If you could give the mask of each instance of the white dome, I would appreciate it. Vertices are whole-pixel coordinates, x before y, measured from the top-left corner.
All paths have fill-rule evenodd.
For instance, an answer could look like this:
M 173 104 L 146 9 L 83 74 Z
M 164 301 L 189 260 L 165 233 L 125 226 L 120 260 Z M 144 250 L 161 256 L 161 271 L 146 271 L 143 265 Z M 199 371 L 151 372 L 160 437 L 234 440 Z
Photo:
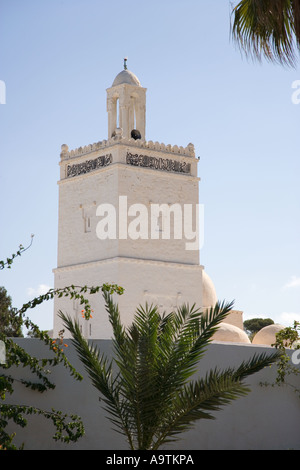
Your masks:
M 214 341 L 237 343 L 239 343 L 250 344 L 250 341 L 246 333 L 241 329 L 236 326 L 223 322 L 221 323 L 220 323 L 217 330 L 212 339 Z
M 253 339 L 252 344 L 267 345 L 271 346 L 271 345 L 275 343 L 276 339 L 276 334 L 280 331 L 285 328 L 285 327 L 279 324 L 274 324 L 266 326 L 259 331 L 256 334 Z
M 207 308 L 214 307 L 218 300 L 217 297 L 216 291 L 213 283 L 211 279 L 207 274 L 203 268 L 202 273 L 202 304 L 203 308 Z
M 140 82 L 136 76 L 136 75 L 131 72 L 128 70 L 122 70 L 116 77 L 112 85 L 112 87 L 117 86 L 123 84 L 128 84 L 136 86 L 141 86 Z

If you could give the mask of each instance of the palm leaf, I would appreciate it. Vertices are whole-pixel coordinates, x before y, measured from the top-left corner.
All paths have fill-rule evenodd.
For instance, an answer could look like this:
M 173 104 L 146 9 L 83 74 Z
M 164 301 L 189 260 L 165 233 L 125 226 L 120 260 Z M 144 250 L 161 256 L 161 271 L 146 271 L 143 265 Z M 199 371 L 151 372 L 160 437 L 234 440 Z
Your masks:
M 277 62 L 284 65 L 290 65 L 294 66 L 296 61 L 296 49 L 300 50 L 300 0 L 242 0 L 232 10 L 233 22 L 231 29 L 233 39 L 247 56 L 261 61 L 262 57 L 272 62 Z
M 130 429 L 129 418 L 125 405 L 122 401 L 119 391 L 118 374 L 114 379 L 112 373 L 112 361 L 108 361 L 107 357 L 98 350 L 93 344 L 89 344 L 83 336 L 82 336 L 78 322 L 74 321 L 71 317 L 64 314 L 60 311 L 58 315 L 62 320 L 64 325 L 72 334 L 72 342 L 90 378 L 93 385 L 102 395 L 110 421 L 116 426 L 116 430 L 126 436 L 130 444 L 132 440 Z
M 227 374 L 218 373 L 217 371 L 212 371 L 206 379 L 191 382 L 183 387 L 176 396 L 173 401 L 173 408 L 169 410 L 168 417 L 162 425 L 157 431 L 153 445 L 153 450 L 157 449 L 163 444 L 178 440 L 178 435 L 191 429 L 197 420 L 204 419 L 215 419 L 212 413 L 219 410 L 232 401 L 247 394 L 250 390 L 238 381 Z
M 218 411 L 234 400 L 249 393 L 250 389 L 242 382 L 243 379 L 271 365 L 278 360 L 280 354 L 276 352 L 270 355 L 262 354 L 256 355 L 241 364 L 237 369 L 229 368 L 223 371 L 213 370 L 206 374 L 205 378 L 190 382 L 180 390 L 173 401 L 173 406 L 168 413 L 168 418 L 161 429 L 156 434 L 156 441 L 153 446 L 153 449 L 157 448 L 164 443 L 177 440 L 177 435 L 188 430 L 200 419 L 215 419 L 213 412 Z
M 232 307 L 233 303 L 217 303 L 215 306 L 204 313 L 196 309 L 194 304 L 190 309 L 188 305 L 183 305 L 169 318 L 173 325 L 172 334 L 167 341 L 162 342 L 163 350 L 168 349 L 167 361 L 160 360 L 160 376 L 171 377 L 175 386 L 179 386 L 195 373 L 198 364 L 214 334 L 219 324 L 226 318 Z
M 75 348 L 93 384 L 101 394 L 110 420 L 117 431 L 125 436 L 131 449 L 158 449 L 162 443 L 177 439 L 179 434 L 188 429 L 199 419 L 213 419 L 212 413 L 249 391 L 243 383 L 243 379 L 275 361 L 278 353 L 269 356 L 257 355 L 234 369 L 230 368 L 222 372 L 215 370 L 210 372 L 202 379 L 191 381 L 191 377 L 198 368 L 198 364 L 220 323 L 232 308 L 232 303 L 219 303 L 204 313 L 192 306 L 184 305 L 167 315 L 160 315 L 156 306 L 151 305 L 141 306 L 136 310 L 133 321 L 129 328 L 125 329 L 121 322 L 119 308 L 106 290 L 103 294 L 108 315 L 113 331 L 113 360 L 109 361 L 94 345 L 87 342 L 82 336 L 78 323 L 59 312 L 64 324 L 71 332 Z

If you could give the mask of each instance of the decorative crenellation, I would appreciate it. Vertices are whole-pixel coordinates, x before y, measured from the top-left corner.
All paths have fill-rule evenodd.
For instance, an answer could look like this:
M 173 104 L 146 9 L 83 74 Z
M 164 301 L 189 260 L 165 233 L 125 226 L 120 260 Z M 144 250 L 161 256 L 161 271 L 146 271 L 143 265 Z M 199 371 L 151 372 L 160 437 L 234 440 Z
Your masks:
M 63 160 L 77 157 L 91 153 L 108 147 L 117 144 L 128 145 L 144 149 L 147 149 L 180 155 L 187 157 L 195 157 L 195 150 L 194 146 L 191 142 L 185 147 L 179 146 L 150 141 L 146 141 L 131 139 L 126 139 L 120 134 L 122 133 L 117 133 L 114 137 L 108 140 L 105 140 L 72 150 L 69 151 L 68 145 L 64 144 L 61 147 L 61 159 Z

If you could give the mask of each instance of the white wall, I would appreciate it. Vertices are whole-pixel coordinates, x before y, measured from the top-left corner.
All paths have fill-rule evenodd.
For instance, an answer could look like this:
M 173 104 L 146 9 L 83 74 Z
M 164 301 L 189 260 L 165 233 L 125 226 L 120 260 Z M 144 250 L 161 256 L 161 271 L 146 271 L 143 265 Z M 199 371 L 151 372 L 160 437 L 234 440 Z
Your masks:
M 193 430 L 183 434 L 181 440 L 167 449 L 198 450 L 215 450 L 222 449 L 233 450 L 248 449 L 252 450 L 267 449 L 300 449 L 300 397 L 294 393 L 290 387 L 261 387 L 260 382 L 274 382 L 275 372 L 273 367 L 264 370 L 248 379 L 252 391 L 247 396 L 237 400 L 219 412 L 215 412 L 216 420 L 199 422 Z M 64 367 L 60 366 L 53 369 L 51 376 L 56 385 L 56 389 L 42 394 L 28 390 L 20 384 L 16 384 L 14 395 L 7 400 L 12 403 L 29 404 L 49 410 L 53 407 L 66 413 L 81 415 L 85 426 L 85 436 L 75 444 L 66 445 L 55 442 L 51 437 L 54 432 L 51 422 L 40 416 L 30 417 L 28 426 L 24 430 L 15 426 L 10 427 L 12 431 L 17 431 L 16 443 L 25 442 L 25 449 L 44 450 L 66 449 L 71 450 L 117 450 L 128 449 L 124 438 L 117 433 L 111 430 L 111 424 L 105 417 L 97 390 L 92 387 L 78 359 L 69 339 L 67 350 L 71 364 L 84 375 L 84 380 L 80 382 L 75 381 Z M 247 345 L 212 343 L 209 347 L 207 353 L 199 365 L 201 374 L 216 366 L 221 368 L 237 365 L 257 352 L 271 352 L 272 348 Z M 21 339 L 15 340 L 29 352 L 40 357 L 46 357 L 45 346 L 36 339 Z M 100 349 L 109 354 L 111 347 L 111 340 L 95 340 Z M 30 377 L 30 373 L 22 368 L 16 371 L 18 377 Z M 10 370 L 11 375 L 16 376 L 14 371 Z

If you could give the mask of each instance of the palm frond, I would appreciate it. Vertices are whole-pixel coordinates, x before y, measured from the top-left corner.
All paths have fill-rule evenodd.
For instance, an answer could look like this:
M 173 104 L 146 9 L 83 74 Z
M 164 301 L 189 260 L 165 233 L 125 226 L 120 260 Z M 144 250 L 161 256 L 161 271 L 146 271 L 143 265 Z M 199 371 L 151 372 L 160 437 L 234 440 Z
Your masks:
M 126 436 L 131 445 L 132 440 L 126 407 L 121 399 L 118 374 L 114 379 L 112 372 L 112 361 L 109 361 L 105 355 L 100 353 L 99 349 L 92 344 L 89 344 L 83 336 L 82 336 L 78 322 L 74 321 L 70 316 L 64 314 L 60 311 L 57 315 L 62 319 L 64 326 L 72 333 L 72 342 L 78 355 L 88 374 L 94 387 L 101 393 L 108 412 L 110 421 L 115 425 L 117 430 Z
M 156 440 L 153 445 L 153 449 L 156 449 L 165 443 L 177 440 L 180 433 L 187 431 L 192 428 L 196 421 L 200 419 L 216 419 L 212 413 L 218 411 L 235 399 L 246 395 L 250 390 L 234 377 L 229 375 L 228 372 L 222 373 L 215 371 L 211 371 L 205 378 L 190 382 L 181 389 L 173 400 L 173 405 L 168 414 L 168 418 L 162 423 L 163 425 L 156 434 Z
M 222 371 L 214 370 L 209 371 L 204 378 L 189 383 L 180 389 L 173 400 L 172 406 L 168 411 L 168 416 L 156 436 L 157 440 L 153 447 L 160 446 L 164 443 L 176 440 L 178 434 L 188 430 L 200 419 L 216 419 L 212 413 L 218 411 L 234 400 L 240 397 L 248 394 L 250 390 L 243 382 L 245 378 L 271 365 L 278 360 L 280 355 L 277 351 L 269 355 L 264 353 L 255 355 L 247 361 L 243 361 L 241 365 L 236 369 L 232 368 L 228 368 Z
M 261 61 L 263 57 L 272 62 L 276 62 L 282 65 L 287 65 L 294 66 L 296 62 L 296 49 L 300 50 L 300 0 L 242 0 L 232 9 L 233 21 L 231 28 L 233 39 L 247 56 Z
M 132 324 L 127 329 L 122 325 L 118 305 L 114 303 L 111 294 L 104 292 L 105 305 L 113 331 L 114 360 L 110 361 L 92 343 L 88 343 L 82 336 L 78 323 L 60 313 L 63 323 L 71 333 L 76 350 L 93 384 L 101 394 L 110 420 L 117 431 L 125 436 L 131 449 L 157 449 L 162 443 L 177 439 L 178 434 L 188 429 L 199 419 L 214 419 L 213 413 L 237 398 L 246 394 L 249 390 L 242 382 L 245 377 L 255 373 L 276 360 L 278 352 L 269 356 L 257 355 L 244 362 L 237 368 L 229 368 L 221 372 L 214 370 L 201 379 L 190 381 L 215 331 L 231 310 L 233 303 L 218 303 L 212 308 L 203 313 L 194 306 L 184 305 L 167 315 L 161 316 L 156 306 L 150 305 L 137 307 Z
M 233 302 L 228 303 L 224 302 L 219 302 L 214 306 L 203 313 L 193 305 L 190 309 L 188 305 L 180 306 L 170 319 L 172 323 L 172 334 L 164 344 L 164 351 L 166 348 L 166 344 L 169 344 L 168 353 L 166 364 L 161 360 L 161 375 L 172 376 L 174 381 L 175 377 L 179 381 L 173 383 L 177 386 L 183 383 L 194 374 L 198 364 L 219 325 L 226 317 L 232 308 Z
M 255 374 L 264 368 L 269 367 L 280 359 L 280 352 L 276 350 L 276 351 L 268 354 L 264 353 L 258 354 L 254 354 L 248 361 L 243 361 L 240 365 L 234 372 L 234 377 L 238 379 L 238 380 L 242 380 L 249 376 Z

